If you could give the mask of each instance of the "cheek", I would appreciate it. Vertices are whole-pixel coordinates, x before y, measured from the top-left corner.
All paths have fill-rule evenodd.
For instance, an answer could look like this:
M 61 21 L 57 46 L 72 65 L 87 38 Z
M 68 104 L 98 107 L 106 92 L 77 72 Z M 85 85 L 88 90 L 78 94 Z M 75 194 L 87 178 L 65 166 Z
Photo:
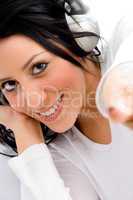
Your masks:
M 13 94 L 5 94 L 6 97 L 9 103 L 12 108 L 19 112 L 22 112 L 24 109 L 24 104 L 23 99 L 18 97 L 17 95 L 12 93 Z
M 52 83 L 65 94 L 64 103 L 66 110 L 68 110 L 68 108 L 70 113 L 70 108 L 74 111 L 74 110 L 78 110 L 82 107 L 83 103 L 84 96 L 85 92 L 85 80 L 83 72 L 81 68 L 68 64 L 64 65 L 64 63 L 61 65 L 59 65 L 57 70 L 57 72 L 55 68 L 54 72 L 56 73 L 50 76 L 52 78 L 48 81 Z
M 81 106 L 83 97 L 83 93 L 85 90 L 85 82 L 83 74 L 81 69 L 77 67 L 73 66 L 67 66 L 60 74 L 60 76 L 58 80 L 57 81 L 58 85 L 60 85 L 65 93 L 66 95 L 66 104 L 67 102 L 67 97 L 71 99 L 71 107 L 76 108 Z M 69 102 L 68 103 L 69 105 Z
M 58 61 L 58 63 L 55 63 L 53 67 L 53 68 L 51 66 L 51 71 L 49 71 L 49 83 L 50 83 L 56 86 L 61 89 L 66 90 L 70 89 L 75 90 L 79 89 L 83 86 L 84 80 L 83 73 L 81 68 L 75 66 L 68 62 L 63 60 L 64 61 Z M 54 68 L 54 71 L 53 69 Z

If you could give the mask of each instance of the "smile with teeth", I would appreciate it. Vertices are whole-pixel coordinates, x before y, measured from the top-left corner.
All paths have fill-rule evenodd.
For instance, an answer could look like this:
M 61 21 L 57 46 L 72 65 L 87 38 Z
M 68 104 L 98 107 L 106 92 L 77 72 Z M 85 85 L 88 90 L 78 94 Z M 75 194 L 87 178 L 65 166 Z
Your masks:
M 39 113 L 39 115 L 47 117 L 50 117 L 54 115 L 59 108 L 60 106 L 60 104 L 62 100 L 63 95 L 59 95 L 61 96 L 57 97 L 56 102 L 49 110 L 45 112 Z

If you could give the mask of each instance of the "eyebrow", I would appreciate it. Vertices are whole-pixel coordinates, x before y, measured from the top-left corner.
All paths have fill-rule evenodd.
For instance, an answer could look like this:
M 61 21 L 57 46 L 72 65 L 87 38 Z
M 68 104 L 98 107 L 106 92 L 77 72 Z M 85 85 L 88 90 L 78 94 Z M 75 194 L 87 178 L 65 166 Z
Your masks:
M 22 70 L 23 71 L 28 67 L 33 60 L 34 58 L 43 53 L 47 51 L 43 51 L 39 53 L 34 55 L 23 65 Z M 0 83 L 7 80 L 12 79 L 12 77 L 8 77 L 0 79 Z

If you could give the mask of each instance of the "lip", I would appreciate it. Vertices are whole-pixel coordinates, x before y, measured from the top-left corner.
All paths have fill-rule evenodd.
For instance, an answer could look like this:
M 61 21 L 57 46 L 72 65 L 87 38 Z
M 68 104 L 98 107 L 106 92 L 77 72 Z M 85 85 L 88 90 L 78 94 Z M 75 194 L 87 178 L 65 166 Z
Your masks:
M 54 104 L 55 105 L 57 101 L 57 98 L 56 100 L 53 104 L 52 106 L 51 106 L 48 108 L 47 109 L 43 108 L 36 112 L 36 114 L 38 114 L 46 112 L 53 107 Z M 61 94 L 60 97 L 62 99 L 64 95 L 65 94 Z
M 62 110 L 63 106 L 63 98 L 64 94 L 63 96 L 62 94 L 61 101 L 58 106 L 58 108 L 55 113 L 50 116 L 44 116 L 39 113 L 38 112 L 38 116 L 40 120 L 40 121 L 51 122 L 53 121 L 58 117 Z

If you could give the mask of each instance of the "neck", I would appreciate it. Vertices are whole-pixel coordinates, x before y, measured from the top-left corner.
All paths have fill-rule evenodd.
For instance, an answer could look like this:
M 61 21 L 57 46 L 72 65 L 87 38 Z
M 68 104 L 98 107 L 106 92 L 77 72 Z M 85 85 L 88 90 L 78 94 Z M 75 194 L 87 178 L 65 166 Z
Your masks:
M 90 139 L 97 143 L 106 144 L 112 143 L 111 142 L 111 131 L 109 123 L 109 121 L 102 116 L 97 109 L 95 102 L 95 98 L 96 90 L 98 84 L 101 77 L 101 74 L 99 68 L 92 63 L 89 63 L 89 67 L 90 65 L 92 70 L 93 69 L 92 73 L 85 73 L 86 88 L 85 101 L 80 114 L 75 124 L 78 129 L 86 136 Z
M 87 117 L 79 117 L 75 124 L 78 129 L 87 137 L 93 141 L 97 143 L 103 144 L 107 144 L 111 143 L 111 132 L 110 128 L 109 121 L 104 118 L 98 113 L 91 113 L 87 115 L 89 116 Z

